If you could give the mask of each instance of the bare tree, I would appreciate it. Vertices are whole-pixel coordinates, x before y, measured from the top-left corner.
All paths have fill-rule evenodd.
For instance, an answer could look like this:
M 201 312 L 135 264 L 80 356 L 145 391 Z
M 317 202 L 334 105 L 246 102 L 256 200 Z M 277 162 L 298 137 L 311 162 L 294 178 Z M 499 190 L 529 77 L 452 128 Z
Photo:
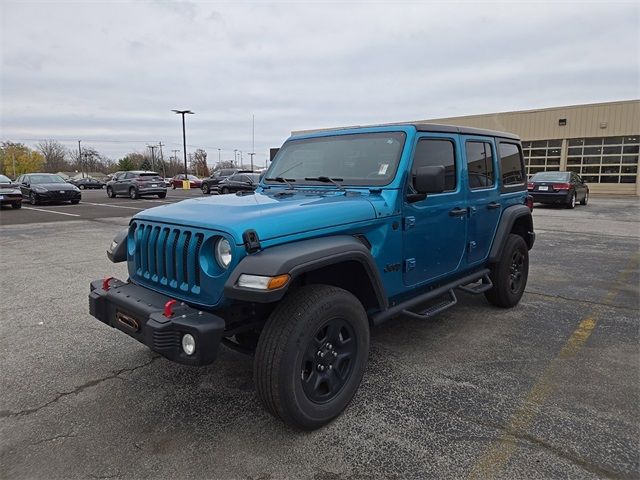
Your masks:
M 197 149 L 190 158 L 190 162 L 191 170 L 201 177 L 207 177 L 210 175 L 206 160 L 207 160 L 207 152 L 202 149 Z
M 67 159 L 68 151 L 62 144 L 54 140 L 43 140 L 42 142 L 38 143 L 36 147 L 39 152 L 43 155 L 45 162 L 43 166 L 44 171 L 52 173 L 69 170 L 70 166 L 66 159 Z

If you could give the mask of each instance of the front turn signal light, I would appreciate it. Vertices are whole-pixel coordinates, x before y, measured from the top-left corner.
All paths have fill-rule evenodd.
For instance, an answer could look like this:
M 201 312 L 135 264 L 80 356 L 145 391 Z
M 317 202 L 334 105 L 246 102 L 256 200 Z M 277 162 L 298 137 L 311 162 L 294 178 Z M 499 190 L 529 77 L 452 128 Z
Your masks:
M 282 287 L 286 285 L 290 278 L 290 275 L 284 274 L 271 277 L 272 276 L 263 276 L 257 275 L 241 274 L 236 284 L 240 287 L 262 290 L 274 290 Z

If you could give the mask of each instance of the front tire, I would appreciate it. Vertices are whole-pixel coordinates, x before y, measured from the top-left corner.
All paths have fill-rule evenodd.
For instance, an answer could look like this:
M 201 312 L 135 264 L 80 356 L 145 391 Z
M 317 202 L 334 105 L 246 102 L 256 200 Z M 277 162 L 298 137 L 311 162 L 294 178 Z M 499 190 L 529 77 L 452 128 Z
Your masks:
M 86 189 L 85 188 L 85 186 L 84 185 L 80 185 L 78 188 L 82 190 Z
M 494 287 L 485 292 L 485 296 L 490 303 L 496 306 L 504 308 L 510 308 L 518 304 L 524 292 L 528 277 L 529 258 L 527 245 L 522 237 L 514 234 L 510 234 L 504 246 L 501 258 L 497 263 L 491 265 L 491 270 L 490 277 Z
M 306 430 L 313 430 L 326 424 L 339 415 L 348 405 L 358 388 L 365 370 L 369 346 L 369 327 L 367 317 L 363 307 L 356 297 L 343 289 L 326 285 L 307 285 L 289 294 L 279 304 L 269 318 L 259 338 L 254 364 L 254 379 L 258 396 L 265 407 L 269 412 L 289 425 Z
M 176 188 L 176 187 L 175 183 L 172 183 L 172 189 L 175 190 Z
M 76 205 L 74 204 L 79 204 L 80 200 L 71 200 L 70 203 Z
M 112 187 L 108 186 L 106 190 L 106 191 L 108 198 L 115 198 L 115 194 L 114 193 Z
M 13 203 L 12 206 L 13 209 L 20 209 L 22 207 L 22 203 L 21 202 L 19 203 Z
M 32 191 L 29 196 L 29 200 L 31 205 L 38 205 L 38 200 L 36 196 Z
M 227 194 L 229 193 L 229 189 L 227 187 L 223 187 L 221 191 L 221 194 Z
M 203 194 L 207 195 L 210 194 L 210 189 L 208 184 L 203 184 L 201 188 Z

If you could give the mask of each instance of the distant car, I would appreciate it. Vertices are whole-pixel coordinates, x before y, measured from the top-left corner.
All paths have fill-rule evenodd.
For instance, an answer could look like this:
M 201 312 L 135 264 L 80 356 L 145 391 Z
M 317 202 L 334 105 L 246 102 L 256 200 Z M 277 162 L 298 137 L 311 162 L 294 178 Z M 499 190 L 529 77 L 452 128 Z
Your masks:
M 533 202 L 552 204 L 561 204 L 573 209 L 578 201 L 582 205 L 587 205 L 589 196 L 589 189 L 587 185 L 580 176 L 573 172 L 553 171 L 539 172 L 532 176 L 528 182 L 528 192 L 533 198 Z
M 104 188 L 106 184 L 103 182 L 93 178 L 82 178 L 80 179 L 73 179 L 69 181 L 80 189 L 100 189 Z
M 213 173 L 210 177 L 203 179 L 201 187 L 203 194 L 209 194 L 213 192 L 217 192 L 219 183 L 230 176 L 239 173 L 254 173 L 250 170 L 232 169 L 222 169 Z
M 225 179 L 218 184 L 219 193 L 224 194 L 233 193 L 241 191 L 254 191 L 257 187 L 260 181 L 260 174 L 256 173 L 238 173 Z
M 6 176 L 0 174 L 0 205 L 11 205 L 15 209 L 21 208 L 22 204 L 22 194 L 19 185 L 13 182 Z
M 164 177 L 162 179 L 166 187 L 170 187 L 172 184 L 172 180 L 173 179 Z
M 78 204 L 81 199 L 81 193 L 78 187 L 67 182 L 60 175 L 44 173 L 32 173 L 19 176 L 16 181 L 20 186 L 22 197 L 29 200 L 32 205 L 36 205 L 42 203 L 70 201 L 73 204 Z
M 113 179 L 108 182 L 106 186 L 107 194 L 108 198 L 114 198 L 119 195 L 126 195 L 133 199 L 137 199 L 142 196 L 151 195 L 156 195 L 160 198 L 166 198 L 167 189 L 162 178 L 157 172 L 147 171 L 126 171 L 115 174 Z
M 171 185 L 173 189 L 182 188 L 182 183 L 185 178 L 185 174 L 181 174 L 174 176 L 171 180 Z M 201 188 L 202 180 L 194 175 L 186 175 L 190 183 L 190 188 Z

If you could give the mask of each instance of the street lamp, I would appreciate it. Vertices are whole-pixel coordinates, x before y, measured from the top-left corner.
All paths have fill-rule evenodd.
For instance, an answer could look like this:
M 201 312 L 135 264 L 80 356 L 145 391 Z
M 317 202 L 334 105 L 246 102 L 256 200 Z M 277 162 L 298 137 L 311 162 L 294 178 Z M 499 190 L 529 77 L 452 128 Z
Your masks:
M 187 110 L 178 110 L 172 109 L 174 113 L 182 115 L 183 142 L 184 156 L 184 170 L 185 180 L 189 181 L 188 180 L 187 162 L 186 143 L 185 120 L 185 114 L 194 114 L 194 112 Z
M 237 154 L 238 150 L 236 149 L 234 149 L 234 168 L 237 161 Z

